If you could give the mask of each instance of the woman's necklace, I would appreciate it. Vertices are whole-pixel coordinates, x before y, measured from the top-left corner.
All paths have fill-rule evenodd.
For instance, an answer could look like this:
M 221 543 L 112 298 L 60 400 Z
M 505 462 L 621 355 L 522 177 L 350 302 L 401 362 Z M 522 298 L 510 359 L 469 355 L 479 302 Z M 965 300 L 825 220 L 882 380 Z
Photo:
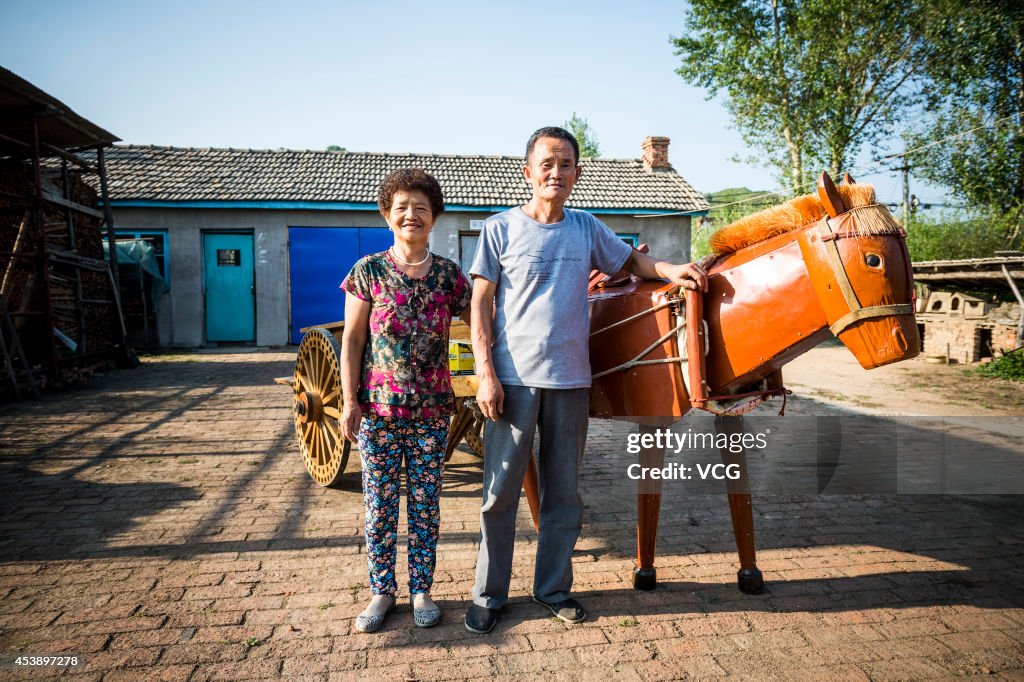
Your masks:
M 429 249 L 427 250 L 426 255 L 420 260 L 416 262 L 411 262 L 403 260 L 397 253 L 393 246 L 390 249 L 393 258 L 395 258 L 399 262 L 404 265 L 412 267 L 421 265 L 426 262 L 430 255 Z

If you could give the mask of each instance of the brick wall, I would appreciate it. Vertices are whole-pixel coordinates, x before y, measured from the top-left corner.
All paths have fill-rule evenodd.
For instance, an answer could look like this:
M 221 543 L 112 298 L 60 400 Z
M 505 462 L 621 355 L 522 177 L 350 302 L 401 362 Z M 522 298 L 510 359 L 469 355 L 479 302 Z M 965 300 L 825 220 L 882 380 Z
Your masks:
M 919 315 L 918 322 L 923 323 L 925 328 L 923 342 L 925 355 L 945 355 L 948 343 L 950 360 L 962 363 L 977 362 L 988 353 L 989 342 L 997 358 L 1000 350 L 1011 350 L 1016 347 L 1016 326 L 987 323 L 959 318 L 933 319 L 923 319 Z M 986 342 L 989 335 L 991 340 Z
M 996 355 L 998 358 L 999 350 L 1004 350 L 1008 351 L 1017 347 L 1016 336 L 1017 331 L 1016 327 L 1008 325 L 996 325 L 992 332 L 993 348 L 996 349 Z
M 658 137 L 652 136 L 646 138 L 642 143 L 642 157 L 644 165 L 648 170 L 666 170 L 671 168 L 668 158 L 668 149 L 671 138 L 665 137 Z

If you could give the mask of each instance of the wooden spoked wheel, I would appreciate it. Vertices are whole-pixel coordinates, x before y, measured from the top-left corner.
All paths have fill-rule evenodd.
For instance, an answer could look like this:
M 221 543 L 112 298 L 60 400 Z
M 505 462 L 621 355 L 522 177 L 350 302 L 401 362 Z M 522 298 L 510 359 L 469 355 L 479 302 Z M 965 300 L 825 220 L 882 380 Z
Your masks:
M 294 390 L 294 421 L 300 449 L 309 475 L 322 486 L 333 487 L 340 482 L 348 460 L 351 444 L 342 438 L 340 425 L 342 404 L 340 373 L 340 347 L 334 336 L 324 328 L 313 328 L 306 332 L 298 348 L 295 371 Z

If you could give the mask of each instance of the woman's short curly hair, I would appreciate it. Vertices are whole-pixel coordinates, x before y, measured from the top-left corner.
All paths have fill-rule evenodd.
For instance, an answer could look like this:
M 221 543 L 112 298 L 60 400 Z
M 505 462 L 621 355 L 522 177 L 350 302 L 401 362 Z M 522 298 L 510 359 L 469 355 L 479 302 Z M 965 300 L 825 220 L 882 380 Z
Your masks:
M 403 168 L 391 172 L 381 183 L 378 195 L 378 205 L 380 213 L 386 217 L 390 210 L 395 193 L 399 191 L 420 191 L 428 198 L 434 220 L 444 211 L 444 203 L 442 191 L 439 182 L 431 175 L 419 168 Z

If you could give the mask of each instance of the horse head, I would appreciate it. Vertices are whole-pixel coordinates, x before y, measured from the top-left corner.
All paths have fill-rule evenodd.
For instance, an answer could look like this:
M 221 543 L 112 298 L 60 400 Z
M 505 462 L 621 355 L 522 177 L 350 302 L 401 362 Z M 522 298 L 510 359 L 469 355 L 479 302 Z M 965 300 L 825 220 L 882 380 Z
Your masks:
M 914 286 L 904 231 L 886 206 L 877 203 L 872 185 L 856 184 L 847 174 L 838 188 L 827 174 L 822 173 L 817 193 L 798 197 L 740 219 L 711 235 L 710 244 L 716 254 L 710 272 L 707 314 L 720 331 L 712 331 L 709 371 L 712 389 L 717 385 L 727 393 L 742 389 L 746 375 L 758 380 L 834 333 L 867 369 L 913 357 L 921 350 L 914 314 Z
M 838 189 L 826 173 L 821 173 L 818 185 L 818 197 L 825 212 L 814 228 L 800 233 L 799 242 L 813 287 L 831 330 L 855 356 L 865 370 L 916 356 L 920 351 L 920 342 L 914 315 L 915 295 L 910 261 L 904 232 L 886 206 L 876 203 L 873 189 L 868 185 L 856 185 L 847 173 Z

